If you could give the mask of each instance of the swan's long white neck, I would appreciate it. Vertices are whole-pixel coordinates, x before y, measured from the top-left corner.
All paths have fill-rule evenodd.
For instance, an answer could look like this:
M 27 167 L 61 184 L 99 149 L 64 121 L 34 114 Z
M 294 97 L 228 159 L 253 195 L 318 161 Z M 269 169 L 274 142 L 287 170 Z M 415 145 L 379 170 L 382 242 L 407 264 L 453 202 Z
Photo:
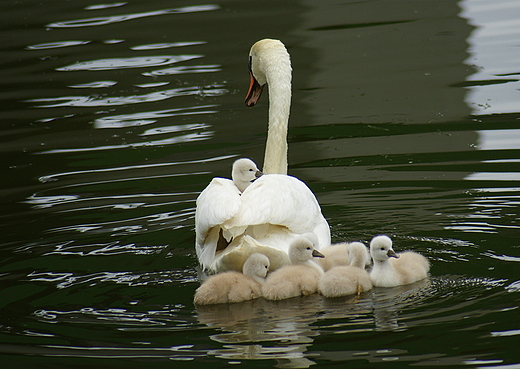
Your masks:
M 253 60 L 251 67 L 253 75 L 261 87 L 267 82 L 269 93 L 269 122 L 263 169 L 264 173 L 269 174 L 287 174 L 287 132 L 291 101 L 291 85 L 292 71 L 290 57 L 284 45 L 278 40 L 265 39 L 258 42 L 252 47 L 250 55 Z
M 288 64 L 289 69 L 275 68 L 271 68 L 266 76 L 269 89 L 269 122 L 263 169 L 264 173 L 271 174 L 287 174 L 287 153 L 288 149 L 287 140 L 287 134 L 291 100 L 291 70 Z

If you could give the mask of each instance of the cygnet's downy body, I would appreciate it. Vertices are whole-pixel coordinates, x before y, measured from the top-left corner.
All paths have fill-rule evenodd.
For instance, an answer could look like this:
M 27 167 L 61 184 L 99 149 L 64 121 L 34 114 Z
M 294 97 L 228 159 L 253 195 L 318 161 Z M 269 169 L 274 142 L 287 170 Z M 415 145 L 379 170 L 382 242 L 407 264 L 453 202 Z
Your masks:
M 262 296 L 261 287 L 265 280 L 269 267 L 269 259 L 264 254 L 256 253 L 252 253 L 243 265 L 243 273 L 231 271 L 213 275 L 208 278 L 195 292 L 194 301 L 195 305 L 204 305 L 226 303 L 234 303 L 258 298 Z
M 320 279 L 318 286 L 319 291 L 324 297 L 332 298 L 357 294 L 371 290 L 372 286 L 369 275 L 364 267 L 369 263 L 370 258 L 366 246 L 359 242 L 352 242 L 347 245 L 345 252 L 349 261 L 350 265 L 343 265 L 335 266 L 326 271 Z
M 373 285 L 379 287 L 391 287 L 409 284 L 418 281 L 422 279 L 427 278 L 430 267 L 429 261 L 422 255 L 416 252 L 410 251 L 396 254 L 392 247 L 392 240 L 387 235 L 381 235 L 373 238 L 370 244 L 370 251 L 373 261 L 373 267 L 370 273 L 370 278 Z
M 290 246 L 289 251 L 289 257 L 291 264 L 282 267 L 269 274 L 262 288 L 263 297 L 269 300 L 281 300 L 293 297 L 310 295 L 317 292 L 317 287 L 319 279 L 323 273 L 322 268 L 311 259 L 324 256 L 315 249 L 313 243 L 306 237 L 302 236 L 294 241 Z
M 242 193 L 251 183 L 252 183 L 258 178 L 262 175 L 262 172 L 258 169 L 256 165 L 252 160 L 246 158 L 242 158 L 237 160 L 233 163 L 232 170 L 232 178 L 233 182 Z
M 324 271 L 326 271 L 336 266 L 343 266 L 352 265 L 349 255 L 348 249 L 351 244 L 359 244 L 359 242 L 344 242 L 340 243 L 334 244 L 319 250 L 325 257 L 317 261 Z M 364 268 L 370 264 L 370 258 L 368 255 L 367 260 L 367 264 L 362 266 Z

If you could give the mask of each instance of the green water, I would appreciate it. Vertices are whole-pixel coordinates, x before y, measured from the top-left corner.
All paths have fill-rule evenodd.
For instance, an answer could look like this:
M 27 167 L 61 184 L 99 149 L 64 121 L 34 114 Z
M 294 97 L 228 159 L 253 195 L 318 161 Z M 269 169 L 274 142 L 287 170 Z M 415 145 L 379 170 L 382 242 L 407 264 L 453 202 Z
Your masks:
M 246 365 L 250 367 L 386 367 L 421 366 L 519 368 L 520 247 L 519 243 L 520 143 L 517 64 L 520 7 L 515 2 L 451 1 L 226 1 L 215 3 L 140 1 L 99 4 L 91 1 L 7 2 L 0 5 L 3 13 L 1 58 L 0 151 L 1 162 L 0 245 L 0 348 L 2 368 L 149 368 Z M 263 158 L 267 117 L 267 98 L 251 110 L 243 104 L 248 82 L 247 64 L 249 45 L 264 37 L 280 38 L 288 47 L 294 68 L 293 99 L 289 133 L 289 173 L 305 181 L 316 195 L 331 226 L 333 241 L 368 240 L 377 233 L 392 235 L 396 250 L 413 249 L 430 258 L 431 279 L 398 288 L 376 289 L 357 298 L 328 300 L 316 295 L 274 303 L 262 300 L 196 310 L 191 300 L 199 281 L 194 245 L 194 212 L 196 196 L 215 175 L 229 177 L 231 164 L 236 157 Z

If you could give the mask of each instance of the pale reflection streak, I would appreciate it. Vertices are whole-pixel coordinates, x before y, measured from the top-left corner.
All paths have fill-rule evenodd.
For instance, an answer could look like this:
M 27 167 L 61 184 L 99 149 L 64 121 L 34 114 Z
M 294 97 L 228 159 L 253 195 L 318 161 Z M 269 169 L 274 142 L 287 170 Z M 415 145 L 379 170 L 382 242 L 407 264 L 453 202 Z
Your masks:
M 116 167 L 96 169 L 85 170 L 65 172 L 48 175 L 39 177 L 39 181 L 44 183 L 51 181 L 55 181 L 62 177 L 81 174 L 103 173 L 112 172 L 131 170 L 140 169 L 146 169 L 162 167 L 166 167 L 182 165 L 187 164 L 187 165 L 211 162 L 225 160 L 236 157 L 236 155 L 223 155 L 225 156 L 220 156 L 195 160 L 150 164 Z M 186 175 L 190 175 L 193 173 L 186 173 Z
M 57 149 L 40 152 L 37 154 L 73 153 L 86 152 L 94 151 L 132 148 L 148 147 L 157 146 L 162 146 L 188 142 L 192 142 L 210 139 L 213 135 L 214 131 L 211 131 L 198 133 L 188 134 L 171 138 L 159 140 L 142 142 L 113 145 L 108 145 L 93 147 L 76 148 L 66 149 Z
M 127 271 L 112 272 L 108 271 L 86 274 L 82 275 L 69 272 L 33 272 L 27 275 L 29 281 L 34 282 L 44 282 L 56 284 L 57 288 L 62 289 L 87 284 L 91 286 L 103 283 L 109 283 L 122 284 L 131 287 L 181 284 L 193 282 L 195 278 L 193 272 L 186 270 L 166 270 L 158 272 L 154 272 L 138 273 Z M 59 314 L 52 314 L 54 320 Z M 64 316 L 70 314 L 70 312 L 63 312 Z M 156 251 L 158 252 L 162 250 L 162 249 Z
M 219 96 L 229 92 L 220 85 L 206 87 L 200 87 L 196 86 L 184 88 L 178 88 L 148 93 L 149 94 L 114 97 L 84 96 L 69 96 L 50 98 L 43 98 L 27 100 L 27 102 L 48 103 L 43 105 L 36 106 L 36 107 L 49 108 L 70 106 L 77 107 L 90 107 L 113 106 L 132 104 L 165 100 L 174 97 L 196 95 L 204 97 L 209 96 Z
M 204 44 L 207 42 L 203 41 L 195 41 L 193 42 L 181 42 L 167 43 L 163 43 L 149 44 L 131 47 L 130 49 L 139 51 L 144 50 L 149 50 L 162 49 L 176 47 L 180 47 L 198 45 Z
M 178 108 L 129 114 L 107 116 L 100 118 L 94 119 L 94 127 L 98 129 L 122 128 L 145 125 L 154 123 L 161 119 L 176 116 L 184 116 L 202 114 L 210 114 L 215 113 L 218 111 L 210 108 L 216 108 L 218 105 L 203 105 L 201 106 L 183 108 Z M 202 123 L 193 124 L 170 126 L 171 127 L 179 127 L 173 131 L 170 128 L 170 132 L 176 132 L 184 130 L 202 129 L 209 128 L 209 125 Z
M 121 69 L 136 68 L 154 67 L 167 65 L 199 58 L 203 57 L 205 55 L 168 55 L 164 56 L 144 56 L 140 57 L 118 58 L 101 59 L 83 62 L 79 62 L 65 67 L 56 68 L 57 71 L 95 71 Z
M 190 6 L 178 8 L 166 9 L 139 13 L 102 17 L 98 17 L 85 19 L 57 22 L 49 24 L 45 27 L 56 28 L 84 27 L 91 26 L 98 26 L 117 23 L 125 21 L 148 17 L 171 14 L 193 13 L 194 12 L 211 11 L 220 9 L 220 6 L 216 5 L 197 5 L 195 6 Z
M 142 75 L 147 76 L 156 76 L 171 75 L 193 73 L 199 73 L 216 72 L 221 71 L 220 65 L 198 65 L 194 66 L 182 66 L 174 67 L 148 72 L 142 73 Z

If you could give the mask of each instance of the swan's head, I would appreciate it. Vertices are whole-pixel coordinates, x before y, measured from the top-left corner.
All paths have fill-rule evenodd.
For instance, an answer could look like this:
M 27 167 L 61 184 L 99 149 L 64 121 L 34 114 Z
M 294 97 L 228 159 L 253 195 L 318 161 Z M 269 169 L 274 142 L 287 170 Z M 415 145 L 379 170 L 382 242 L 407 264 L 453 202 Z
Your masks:
M 243 274 L 253 277 L 265 278 L 268 272 L 270 266 L 270 262 L 268 257 L 261 253 L 252 253 L 245 262 L 243 266 Z
M 258 101 L 261 95 L 263 88 L 266 83 L 270 83 L 270 77 L 278 79 L 279 77 L 288 78 L 290 84 L 291 70 L 290 57 L 284 45 L 281 41 L 272 39 L 264 39 L 255 43 L 251 48 L 249 56 L 250 86 L 245 101 L 246 105 L 250 107 L 255 105 Z
M 370 246 L 370 252 L 374 261 L 383 261 L 387 260 L 391 257 L 397 258 L 399 257 L 394 251 L 392 247 L 392 241 L 389 236 L 383 235 L 374 237 L 371 241 Z
M 292 264 L 300 264 L 312 259 L 314 257 L 319 257 L 323 259 L 324 255 L 315 249 L 311 241 L 306 237 L 302 236 L 293 241 L 289 248 L 289 258 Z
M 246 158 L 236 160 L 233 164 L 232 169 L 232 179 L 234 183 L 239 189 L 242 192 L 255 180 L 260 177 L 262 173 L 257 167 L 255 163 L 251 160 Z

